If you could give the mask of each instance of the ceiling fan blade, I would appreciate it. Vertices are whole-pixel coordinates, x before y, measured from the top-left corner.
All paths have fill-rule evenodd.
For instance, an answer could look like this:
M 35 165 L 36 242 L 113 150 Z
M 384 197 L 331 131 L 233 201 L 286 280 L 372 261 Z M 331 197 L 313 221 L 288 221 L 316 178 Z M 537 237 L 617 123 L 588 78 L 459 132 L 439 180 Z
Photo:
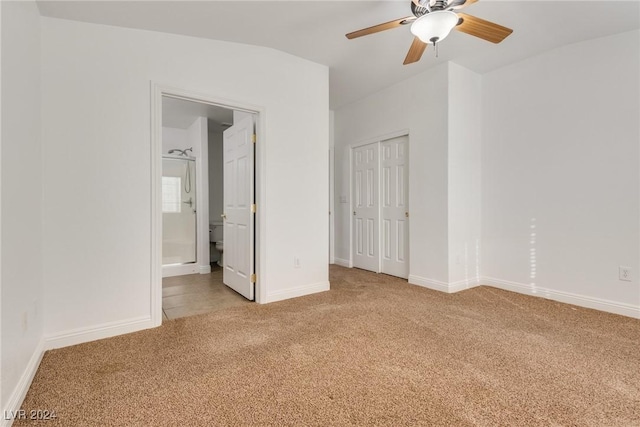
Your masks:
M 420 60 L 427 46 L 427 44 L 423 42 L 417 37 L 415 37 L 405 59 L 403 65 L 414 63 Z
M 469 34 L 494 43 L 499 43 L 502 41 L 513 32 L 513 30 L 480 18 L 463 13 L 456 13 L 461 20 L 455 28 L 459 31 Z
M 412 22 L 417 18 L 410 16 L 381 24 L 370 27 L 356 31 L 346 34 L 347 39 L 352 39 L 383 31 L 405 25 Z

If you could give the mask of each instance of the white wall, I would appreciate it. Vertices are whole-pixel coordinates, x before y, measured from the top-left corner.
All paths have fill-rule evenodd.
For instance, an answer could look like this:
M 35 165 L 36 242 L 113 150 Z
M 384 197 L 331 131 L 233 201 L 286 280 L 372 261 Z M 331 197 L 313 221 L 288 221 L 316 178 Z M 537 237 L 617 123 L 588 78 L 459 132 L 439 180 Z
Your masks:
M 448 245 L 449 255 L 449 285 L 461 289 L 478 283 L 480 277 L 481 197 L 481 76 L 454 63 L 449 63 L 449 97 L 448 134 L 449 138 L 448 153 L 448 179 L 449 197 L 448 201 L 449 235 Z
M 385 135 L 404 130 L 409 130 L 410 152 L 409 181 L 410 225 L 410 280 L 415 281 L 439 283 L 449 283 L 448 260 L 448 189 L 447 185 L 448 177 L 447 145 L 448 141 L 448 64 L 443 64 L 359 101 L 341 108 L 335 111 L 335 169 L 336 173 L 335 231 L 335 254 L 337 263 L 346 264 L 350 258 L 349 237 L 349 223 L 351 219 L 351 202 L 349 198 L 349 145 L 363 141 L 384 139 Z
M 88 338 L 91 331 L 102 326 L 117 333 L 132 325 L 132 329 L 149 326 L 151 245 L 150 92 L 151 81 L 264 108 L 264 146 L 263 190 L 267 203 L 259 213 L 268 251 L 260 252 L 262 259 L 258 293 L 265 292 L 265 302 L 328 289 L 327 203 L 328 191 L 328 68 L 267 48 L 143 31 L 43 18 L 43 130 L 45 150 L 44 171 L 44 241 L 47 315 L 45 332 L 53 340 L 71 337 L 76 341 Z M 293 269 L 294 255 L 301 259 L 301 268 Z
M 1 298 L 1 410 L 17 410 L 41 355 L 41 342 L 43 331 L 42 174 L 41 114 L 40 109 L 41 92 L 40 77 L 40 18 L 35 2 L 2 2 L 1 42 L 2 67 L 1 72 L 2 84 L 1 187 Z
M 190 148 L 186 129 L 182 129 L 163 126 L 162 129 L 162 151 L 163 155 L 168 153 L 168 151 L 174 148 L 183 149 Z M 172 153 L 174 156 L 180 153 Z M 193 153 L 189 152 L 189 154 L 193 156 Z
M 567 46 L 481 76 L 450 62 L 336 111 L 336 262 L 348 265 L 350 203 L 339 203 L 349 192 L 348 145 L 360 141 L 382 139 L 383 135 L 405 128 L 410 128 L 411 282 L 441 290 L 454 291 L 481 283 L 628 315 L 640 316 L 639 260 L 640 256 L 640 160 L 639 35 L 637 31 Z M 633 282 L 618 281 L 618 265 L 633 268 Z M 593 51 L 603 53 L 594 61 Z
M 2 198 L 1 196 L 2 188 L 2 119 L 3 115 L 2 102 L 0 101 L 0 410 L 10 409 L 5 406 L 2 388 L 3 380 L 3 374 L 2 363 L 3 358 L 2 331 L 3 320 L 2 301 Z M 2 53 L 3 49 L 1 47 L 3 40 L 4 27 L 2 24 L 2 12 L 3 8 L 1 3 L 0 6 L 0 100 L 2 99 L 2 78 L 3 74 L 2 69 Z
M 196 189 L 197 205 L 197 263 L 199 266 L 199 273 L 206 274 L 211 272 L 210 262 L 209 227 L 209 203 L 208 142 L 208 121 L 206 117 L 198 117 L 194 122 L 187 130 L 187 134 L 189 143 L 189 147 L 193 147 L 196 158 L 196 179 L 197 185 Z
M 210 123 L 208 136 L 209 140 L 209 190 L 209 223 L 218 223 L 222 224 L 221 216 L 223 213 L 223 158 L 223 134 L 221 128 L 215 128 Z
M 453 63 L 446 63 L 336 111 L 336 181 L 336 261 L 347 266 L 349 258 L 349 241 L 350 203 L 340 203 L 341 198 L 349 194 L 349 145 L 363 141 L 385 139 L 390 134 L 405 129 L 409 130 L 410 149 L 409 190 L 410 220 L 410 267 L 409 282 L 449 292 L 456 291 L 478 283 L 480 272 L 480 161 L 481 139 L 481 76 Z
M 483 275 L 500 281 L 504 286 L 558 298 L 567 293 L 579 297 L 573 301 L 606 309 L 606 301 L 613 302 L 615 310 L 630 309 L 640 316 L 639 261 L 639 180 L 640 102 L 639 31 L 627 33 L 566 46 L 495 71 L 483 76 L 482 230 L 483 238 Z M 633 267 L 633 282 L 618 281 L 619 265 Z

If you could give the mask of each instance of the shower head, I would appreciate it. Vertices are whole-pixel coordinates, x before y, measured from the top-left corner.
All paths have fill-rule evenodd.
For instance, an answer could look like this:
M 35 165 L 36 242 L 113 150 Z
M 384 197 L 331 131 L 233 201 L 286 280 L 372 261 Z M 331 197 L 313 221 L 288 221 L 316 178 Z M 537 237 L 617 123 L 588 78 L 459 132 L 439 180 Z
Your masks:
M 168 151 L 168 154 L 178 153 L 183 156 L 188 156 L 187 151 L 191 151 L 193 153 L 193 147 L 182 150 L 180 149 L 172 149 Z

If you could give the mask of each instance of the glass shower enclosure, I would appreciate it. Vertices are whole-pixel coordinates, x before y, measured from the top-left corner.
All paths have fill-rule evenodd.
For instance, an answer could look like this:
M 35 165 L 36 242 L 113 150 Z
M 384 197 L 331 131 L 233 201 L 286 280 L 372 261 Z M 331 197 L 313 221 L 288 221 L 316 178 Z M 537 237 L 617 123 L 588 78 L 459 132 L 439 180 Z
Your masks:
M 196 221 L 195 158 L 186 156 L 178 156 L 164 155 L 162 161 L 162 228 L 163 232 L 162 249 L 162 260 L 163 270 L 172 266 L 179 266 L 196 263 L 197 236 Z

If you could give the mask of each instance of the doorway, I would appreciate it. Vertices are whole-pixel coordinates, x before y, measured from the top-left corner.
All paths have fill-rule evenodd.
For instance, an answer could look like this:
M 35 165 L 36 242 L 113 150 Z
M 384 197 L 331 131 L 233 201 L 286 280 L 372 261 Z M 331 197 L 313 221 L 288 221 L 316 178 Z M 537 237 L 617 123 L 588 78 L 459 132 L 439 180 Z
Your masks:
M 161 186 L 162 208 L 162 278 L 190 274 L 206 274 L 210 272 L 208 235 L 209 211 L 208 189 L 209 185 L 208 172 L 209 166 L 208 157 L 210 130 L 217 126 L 216 120 L 227 115 L 226 110 L 167 97 L 162 97 L 162 182 Z
M 256 300 L 255 288 L 258 268 L 256 242 L 260 241 L 256 233 L 258 222 L 256 216 L 256 184 L 261 181 L 256 160 L 255 139 L 260 130 L 260 110 L 218 102 L 213 98 L 155 86 L 152 92 L 153 178 L 152 192 L 153 206 L 152 231 L 153 250 L 152 293 L 152 317 L 157 325 L 163 320 L 211 311 Z M 243 214 L 242 221 L 238 221 L 238 214 Z M 240 145 L 245 150 L 240 154 Z
M 394 138 L 352 147 L 351 159 L 352 205 L 352 262 L 354 267 L 408 279 L 409 271 L 409 201 L 408 197 L 409 137 L 405 135 Z

